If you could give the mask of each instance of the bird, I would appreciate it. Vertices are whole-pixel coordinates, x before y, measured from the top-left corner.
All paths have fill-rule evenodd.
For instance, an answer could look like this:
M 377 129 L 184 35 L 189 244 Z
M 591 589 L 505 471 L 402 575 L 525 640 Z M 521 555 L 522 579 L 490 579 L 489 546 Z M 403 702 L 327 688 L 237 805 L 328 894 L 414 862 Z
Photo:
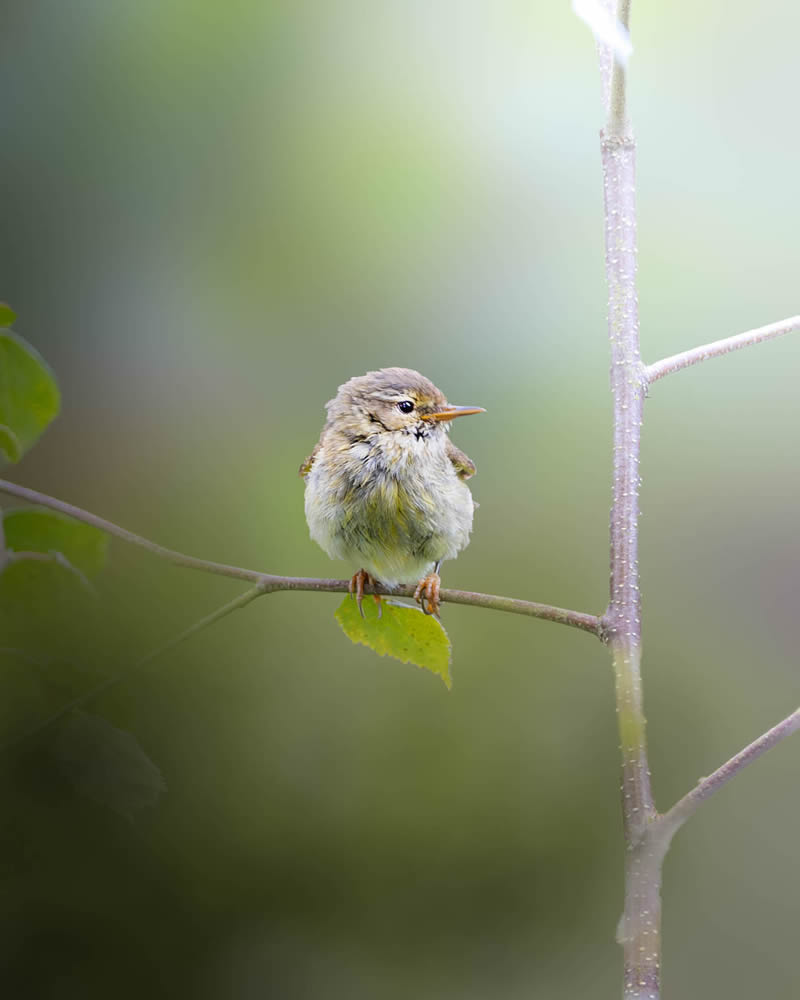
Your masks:
M 416 583 L 414 598 L 426 614 L 438 615 L 440 604 L 440 566 L 444 559 L 453 559 L 468 543 L 476 505 L 466 481 L 476 473 L 475 463 L 449 439 L 451 421 L 457 417 L 485 412 L 483 407 L 451 405 L 435 384 L 415 370 L 392 366 L 351 378 L 339 387 L 336 396 L 326 404 L 327 418 L 317 444 L 298 470 L 305 483 L 305 513 L 311 536 L 331 558 L 344 559 L 361 567 L 349 581 L 349 594 L 355 595 L 362 618 L 364 586 L 381 584 L 390 591 L 399 585 Z M 380 618 L 382 611 L 380 595 L 374 595 Z

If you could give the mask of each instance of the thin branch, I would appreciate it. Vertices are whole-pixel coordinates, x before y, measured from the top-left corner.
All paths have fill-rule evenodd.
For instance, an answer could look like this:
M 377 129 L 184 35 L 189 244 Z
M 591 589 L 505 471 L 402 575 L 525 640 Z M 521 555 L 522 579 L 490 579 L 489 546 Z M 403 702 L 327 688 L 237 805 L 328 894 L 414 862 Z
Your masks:
M 606 270 L 609 292 L 608 325 L 611 348 L 611 382 L 614 416 L 612 504 L 610 522 L 611 571 L 610 602 L 604 620 L 615 676 L 615 693 L 622 760 L 622 808 L 625 843 L 625 900 L 618 938 L 623 948 L 624 980 L 623 995 L 626 1000 L 656 999 L 660 996 L 661 912 L 661 860 L 655 852 L 647 831 L 656 816 L 650 781 L 641 675 L 641 608 L 638 561 L 639 467 L 645 384 L 640 356 L 636 264 L 635 144 L 626 124 L 625 135 L 603 134 L 601 147 L 604 183 Z M 613 128 L 613 102 L 609 128 Z
M 5 480 L 0 480 L 0 492 L 15 496 L 34 504 L 40 505 L 60 512 L 131 544 L 144 549 L 154 555 L 171 563 L 183 567 L 258 583 L 264 575 L 255 571 L 195 558 L 167 548 L 129 531 L 107 520 L 68 503 L 39 492 Z
M 601 147 L 604 183 L 606 270 L 609 293 L 608 324 L 611 347 L 611 384 L 614 412 L 612 507 L 610 519 L 610 602 L 604 621 L 615 670 L 617 707 L 623 756 L 623 806 L 626 842 L 630 845 L 636 842 L 655 814 L 647 758 L 640 665 L 641 653 L 641 608 L 638 561 L 639 467 L 645 386 L 640 355 L 636 271 L 635 147 L 633 140 L 604 136 Z
M 619 58 L 614 58 L 612 64 L 608 116 L 606 131 L 606 136 L 620 138 L 627 135 L 629 131 L 629 125 L 627 119 L 627 102 L 626 69 Z M 629 28 L 631 0 L 619 0 L 617 8 L 617 18 L 627 31 Z
M 541 619 L 571 626 L 602 638 L 601 620 L 598 616 L 520 599 L 452 589 L 441 589 L 440 598 L 441 602 L 487 608 Z M 282 590 L 330 592 L 349 592 L 350 584 L 348 580 L 289 577 L 263 577 L 266 593 Z M 380 585 L 375 586 L 365 585 L 365 593 L 388 596 L 412 598 L 415 590 L 415 585 L 403 585 L 390 590 Z
M 608 289 L 608 328 L 611 345 L 611 384 L 614 416 L 612 505 L 610 523 L 611 575 L 610 602 L 603 620 L 615 675 L 615 692 L 622 761 L 622 808 L 625 843 L 625 901 L 617 938 L 623 948 L 624 1000 L 656 1000 L 660 996 L 661 914 L 660 885 L 663 854 L 648 832 L 657 815 L 651 789 L 641 677 L 641 608 L 638 561 L 639 468 L 644 399 L 646 387 L 640 353 L 636 269 L 637 254 L 635 144 L 626 113 L 626 75 L 623 66 L 615 60 L 611 82 L 610 107 L 601 145 L 604 188 L 605 260 Z M 618 18 L 627 28 L 631 0 L 620 0 L 617 9 Z
M 116 685 L 163 654 L 171 650 L 189 638 L 235 611 L 244 607 L 266 592 L 263 587 L 257 585 L 237 597 L 196 622 L 172 638 L 156 648 L 129 666 L 72 699 L 33 727 L 0 747 L 0 753 L 33 737 L 65 716 Z
M 627 22 L 629 15 L 630 0 L 626 0 L 618 11 L 617 0 L 573 0 L 572 5 L 574 12 L 590 29 L 596 40 L 600 71 L 603 109 L 608 118 L 612 102 L 612 79 L 614 63 L 619 62 L 625 67 L 632 50 Z M 624 76 L 621 84 L 619 79 L 614 87 L 616 98 L 625 101 Z M 622 117 L 624 121 L 624 107 Z
M 644 373 L 647 382 L 651 384 L 669 374 L 713 358 L 793 332 L 800 332 L 800 316 L 794 316 L 787 319 L 736 335 L 709 343 L 668 357 L 647 366 Z
M 348 591 L 350 581 L 307 578 L 282 578 L 265 576 L 255 586 L 193 624 L 128 667 L 72 699 L 34 727 L 0 747 L 0 752 L 31 738 L 68 714 L 126 679 L 132 674 L 201 631 L 235 611 L 244 607 L 260 596 L 280 590 L 298 590 L 328 592 Z M 550 606 L 501 597 L 497 597 L 492 607 L 562 623 L 599 634 L 600 621 L 597 617 Z M 489 606 L 475 599 L 490 597 L 462 591 L 449 591 L 449 602 L 483 606 Z M 393 590 L 392 595 L 413 596 L 414 586 Z M 386 589 L 367 586 L 364 592 L 387 594 Z M 444 591 L 439 597 L 444 600 Z
M 798 709 L 750 744 L 707 777 L 702 778 L 698 784 L 657 821 L 670 838 L 702 803 L 748 765 L 800 728 L 800 707 Z
M 307 578 L 296 578 L 263 576 L 255 586 L 193 624 L 128 667 L 72 699 L 32 728 L 0 747 L 0 752 L 31 738 L 68 714 L 126 679 L 132 674 L 201 631 L 261 596 L 280 590 L 297 590 L 327 592 L 348 592 L 350 581 Z M 444 600 L 446 592 L 451 603 L 486 606 L 570 625 L 599 635 L 600 621 L 597 617 L 550 606 L 501 597 L 495 597 L 454 590 L 440 593 L 440 599 Z M 413 596 L 414 586 L 392 590 L 391 596 Z M 378 593 L 389 596 L 385 588 L 365 586 L 365 594 Z M 488 597 L 494 602 L 490 605 L 484 602 Z
M 266 594 L 281 591 L 349 592 L 349 580 L 281 576 L 195 558 L 157 544 L 82 509 L 39 492 L 4 480 L 0 480 L 0 491 L 60 512 L 131 544 L 139 547 L 162 559 L 181 567 L 249 581 L 258 585 L 260 593 Z M 601 636 L 601 621 L 598 616 L 531 601 L 494 595 L 457 590 L 443 589 L 440 593 L 441 601 L 509 612 L 567 625 Z M 413 597 L 414 585 L 389 590 L 383 587 L 366 588 L 366 592 L 390 596 Z

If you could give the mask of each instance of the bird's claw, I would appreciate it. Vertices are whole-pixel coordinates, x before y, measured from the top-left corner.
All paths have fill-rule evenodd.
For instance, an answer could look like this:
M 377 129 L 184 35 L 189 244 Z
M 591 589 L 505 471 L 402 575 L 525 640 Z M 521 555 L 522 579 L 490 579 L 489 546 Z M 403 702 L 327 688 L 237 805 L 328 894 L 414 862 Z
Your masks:
M 438 615 L 440 604 L 440 578 L 438 573 L 434 572 L 426 576 L 420 580 L 414 592 L 413 599 L 420 604 L 421 608 L 425 614 L 434 615 Z
M 354 574 L 349 582 L 348 589 L 351 597 L 355 596 L 361 617 L 365 618 L 362 603 L 364 595 L 364 588 L 365 584 L 372 587 L 376 586 L 372 576 L 363 569 Z M 378 607 L 378 619 L 382 618 L 382 610 L 381 595 L 377 594 L 372 595 Z

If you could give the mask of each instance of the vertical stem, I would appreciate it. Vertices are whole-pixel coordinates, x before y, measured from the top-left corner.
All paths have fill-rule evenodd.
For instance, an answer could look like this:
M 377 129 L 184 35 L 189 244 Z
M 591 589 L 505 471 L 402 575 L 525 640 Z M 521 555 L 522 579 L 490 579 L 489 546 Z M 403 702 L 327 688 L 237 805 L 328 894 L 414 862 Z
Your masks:
M 660 888 L 662 863 L 668 841 L 652 836 L 649 827 L 657 815 L 653 802 L 648 764 L 641 681 L 641 610 L 638 563 L 639 471 L 640 439 L 646 383 L 639 347 L 639 327 L 636 283 L 635 144 L 626 119 L 624 69 L 615 64 L 612 75 L 608 125 L 601 142 L 604 187 L 606 270 L 609 293 L 608 323 L 611 348 L 611 384 L 614 412 L 613 496 L 610 523 L 611 571 L 609 607 L 604 617 L 605 635 L 612 654 L 622 761 L 622 810 L 626 851 L 625 872 L 625 904 L 617 939 L 624 948 L 624 1000 L 658 1000 L 660 989 Z M 626 25 L 629 3 L 621 1 L 619 15 Z
M 626 853 L 625 874 L 626 893 L 625 908 L 618 928 L 617 941 L 623 947 L 624 965 L 623 1000 L 657 1000 L 660 994 L 661 908 L 660 896 L 662 864 L 671 838 L 646 836 L 634 846 L 629 846 Z
M 635 150 L 632 138 L 604 138 L 602 144 L 606 221 L 606 265 L 609 288 L 609 332 L 611 344 L 611 384 L 614 406 L 613 496 L 610 523 L 611 563 L 610 602 L 605 618 L 607 640 L 611 649 L 616 681 L 617 708 L 623 758 L 623 805 L 626 841 L 629 846 L 637 841 L 655 813 L 649 781 L 641 684 L 641 608 L 638 571 L 639 459 L 645 385 L 639 350 L 638 310 L 636 293 Z
M 610 78 L 607 135 L 620 137 L 627 133 L 628 127 L 626 105 L 626 69 L 617 59 L 612 59 Z M 620 23 L 628 30 L 629 22 L 631 0 L 620 0 L 616 7 L 616 16 Z

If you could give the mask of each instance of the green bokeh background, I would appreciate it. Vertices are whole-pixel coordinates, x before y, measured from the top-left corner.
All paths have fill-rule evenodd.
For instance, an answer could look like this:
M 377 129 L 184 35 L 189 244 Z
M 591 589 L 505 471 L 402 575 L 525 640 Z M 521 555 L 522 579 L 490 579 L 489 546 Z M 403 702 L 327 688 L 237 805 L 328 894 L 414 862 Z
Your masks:
M 471 547 L 445 569 L 445 583 L 600 612 L 605 604 L 611 447 L 598 133 L 601 113 L 592 39 L 564 2 L 421 3 L 20 0 L 6 5 L 0 48 L 2 135 L 2 294 L 21 315 L 17 326 L 59 373 L 64 413 L 15 473 L 17 478 L 187 553 L 286 574 L 347 575 L 308 540 L 297 468 L 316 440 L 325 402 L 348 376 L 395 363 L 423 370 L 456 402 L 485 405 L 487 416 L 457 424 L 453 438 L 479 465 L 473 488 L 480 505 Z M 133 731 L 163 772 L 169 793 L 133 824 L 70 792 L 29 759 L 14 764 L 4 826 L 4 977 L 23 997 L 380 998 L 535 1000 L 618 996 L 622 857 L 612 679 L 605 651 L 585 634 L 483 610 L 447 606 L 444 617 L 454 646 L 454 686 L 349 644 L 333 619 L 337 596 L 280 594 L 264 598 L 183 647 L 96 705 L 116 724 Z M 646 697 L 655 792 L 662 807 L 799 703 L 796 623 L 800 557 L 797 528 L 800 340 L 789 338 L 678 375 L 653 387 L 644 432 L 642 541 Z M 640 289 L 643 353 L 648 360 L 797 313 L 800 141 L 794 114 L 800 9 L 788 0 L 748 6 L 635 5 L 631 108 L 639 141 Z M 790 741 L 744 774 L 681 832 L 667 861 L 664 897 L 665 997 L 798 996 L 798 747 Z M 237 593 L 233 582 L 173 569 L 115 543 L 101 586 L 102 623 L 72 642 L 98 670 L 129 661 Z

